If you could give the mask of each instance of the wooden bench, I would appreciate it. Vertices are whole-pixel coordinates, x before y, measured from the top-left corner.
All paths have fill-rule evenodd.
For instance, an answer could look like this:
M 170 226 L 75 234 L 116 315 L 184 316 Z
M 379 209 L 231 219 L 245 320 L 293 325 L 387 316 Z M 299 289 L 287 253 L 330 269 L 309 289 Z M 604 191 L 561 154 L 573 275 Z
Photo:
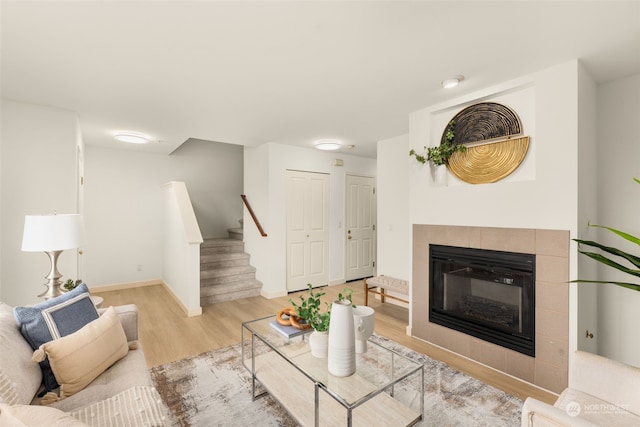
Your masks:
M 369 292 L 376 294 L 381 296 L 381 302 L 385 303 L 385 298 L 389 298 L 403 302 L 408 304 L 409 303 L 408 299 L 404 299 L 393 295 L 386 294 L 385 291 L 391 291 L 408 297 L 409 293 L 409 289 L 407 281 L 387 276 L 382 275 L 373 277 L 363 280 L 364 288 L 364 306 L 368 305 L 368 296 Z M 377 292 L 376 287 L 381 290 Z

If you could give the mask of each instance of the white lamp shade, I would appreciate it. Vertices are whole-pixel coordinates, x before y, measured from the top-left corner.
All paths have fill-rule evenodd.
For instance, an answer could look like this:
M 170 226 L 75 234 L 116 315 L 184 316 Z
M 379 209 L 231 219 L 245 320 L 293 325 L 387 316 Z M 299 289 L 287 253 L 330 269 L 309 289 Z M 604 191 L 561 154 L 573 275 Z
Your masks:
M 25 216 L 25 220 L 22 247 L 22 251 L 33 252 L 42 252 L 72 249 L 81 247 L 85 244 L 84 225 L 81 215 L 77 214 L 58 214 L 54 215 L 29 215 Z

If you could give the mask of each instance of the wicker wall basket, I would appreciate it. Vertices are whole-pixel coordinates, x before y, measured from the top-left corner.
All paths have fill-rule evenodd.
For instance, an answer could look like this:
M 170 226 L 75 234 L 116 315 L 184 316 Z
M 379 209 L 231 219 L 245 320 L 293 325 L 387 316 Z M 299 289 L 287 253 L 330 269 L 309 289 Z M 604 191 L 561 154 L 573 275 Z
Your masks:
M 528 150 L 529 142 L 529 137 L 525 136 L 504 141 L 491 142 L 486 144 L 468 147 L 466 152 L 457 152 L 449 159 L 449 170 L 460 179 L 470 184 L 490 183 L 497 182 L 512 173 L 521 163 L 524 159 Z
M 467 148 L 466 152 L 456 152 L 449 160 L 448 169 L 460 179 L 471 184 L 491 183 L 501 180 L 513 172 L 523 161 L 528 150 L 529 136 L 522 136 L 522 125 L 516 113 L 509 107 L 498 103 L 484 102 L 467 107 L 454 116 L 455 130 L 454 144 L 464 144 Z M 441 138 L 441 143 L 445 140 L 446 128 Z

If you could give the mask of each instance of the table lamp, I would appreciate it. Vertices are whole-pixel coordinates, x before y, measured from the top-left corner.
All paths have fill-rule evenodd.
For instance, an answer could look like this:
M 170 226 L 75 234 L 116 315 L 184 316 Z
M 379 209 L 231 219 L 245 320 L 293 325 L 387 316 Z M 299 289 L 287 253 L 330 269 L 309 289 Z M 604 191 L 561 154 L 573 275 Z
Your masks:
M 83 218 L 78 214 L 55 214 L 53 215 L 25 215 L 25 220 L 22 247 L 22 251 L 29 252 L 45 252 L 49 257 L 52 266 L 49 273 L 45 278 L 49 280 L 45 285 L 49 289 L 37 296 L 46 299 L 53 298 L 63 293 L 60 288 L 62 276 L 57 269 L 57 260 L 63 250 L 80 248 L 85 243 Z

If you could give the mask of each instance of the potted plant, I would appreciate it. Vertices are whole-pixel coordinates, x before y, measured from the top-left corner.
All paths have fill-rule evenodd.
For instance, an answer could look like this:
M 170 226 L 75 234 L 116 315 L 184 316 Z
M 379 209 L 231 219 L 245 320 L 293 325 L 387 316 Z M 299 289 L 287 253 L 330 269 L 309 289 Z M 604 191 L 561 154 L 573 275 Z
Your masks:
M 76 288 L 78 286 L 83 283 L 81 279 L 77 279 L 76 281 L 71 280 L 73 279 L 69 279 L 64 283 L 63 287 L 67 292 L 72 290 Z
M 321 299 L 326 293 L 323 291 L 314 292 L 311 284 L 308 284 L 308 292 L 299 296 L 300 303 L 296 303 L 293 299 L 289 299 L 297 314 L 301 318 L 305 319 L 306 323 L 314 329 L 309 339 L 312 354 L 316 357 L 327 358 L 328 333 L 331 313 L 330 311 L 331 305 L 325 301 L 324 308 Z M 343 294 L 339 292 L 338 299 L 352 301 L 352 289 L 345 289 Z
M 467 148 L 461 144 L 455 144 L 453 143 L 455 135 L 455 121 L 451 120 L 448 124 L 444 136 L 444 140 L 440 145 L 432 147 L 424 146 L 424 150 L 423 154 L 419 154 L 413 149 L 409 151 L 410 156 L 414 156 L 417 162 L 424 164 L 428 161 L 432 163 L 436 168 L 436 176 L 441 175 L 446 173 L 446 168 L 452 155 L 457 152 L 465 152 Z
M 630 275 L 636 278 L 640 278 L 640 256 L 634 255 L 619 249 L 601 244 L 597 242 L 593 241 L 578 239 L 572 239 L 580 245 L 578 252 L 591 258 L 605 265 Z M 609 283 L 637 291 L 640 291 L 640 283 L 622 282 L 603 280 L 590 280 L 576 279 L 571 282 L 598 283 Z M 588 224 L 590 226 L 607 230 L 628 241 L 640 246 L 640 238 L 613 228 L 605 226 Z M 617 257 L 616 260 L 610 258 L 600 253 L 586 251 L 582 249 L 582 246 L 588 246 L 599 249 L 605 253 Z M 634 178 L 635 182 L 640 184 L 640 179 Z M 618 260 L 632 266 L 621 264 Z

